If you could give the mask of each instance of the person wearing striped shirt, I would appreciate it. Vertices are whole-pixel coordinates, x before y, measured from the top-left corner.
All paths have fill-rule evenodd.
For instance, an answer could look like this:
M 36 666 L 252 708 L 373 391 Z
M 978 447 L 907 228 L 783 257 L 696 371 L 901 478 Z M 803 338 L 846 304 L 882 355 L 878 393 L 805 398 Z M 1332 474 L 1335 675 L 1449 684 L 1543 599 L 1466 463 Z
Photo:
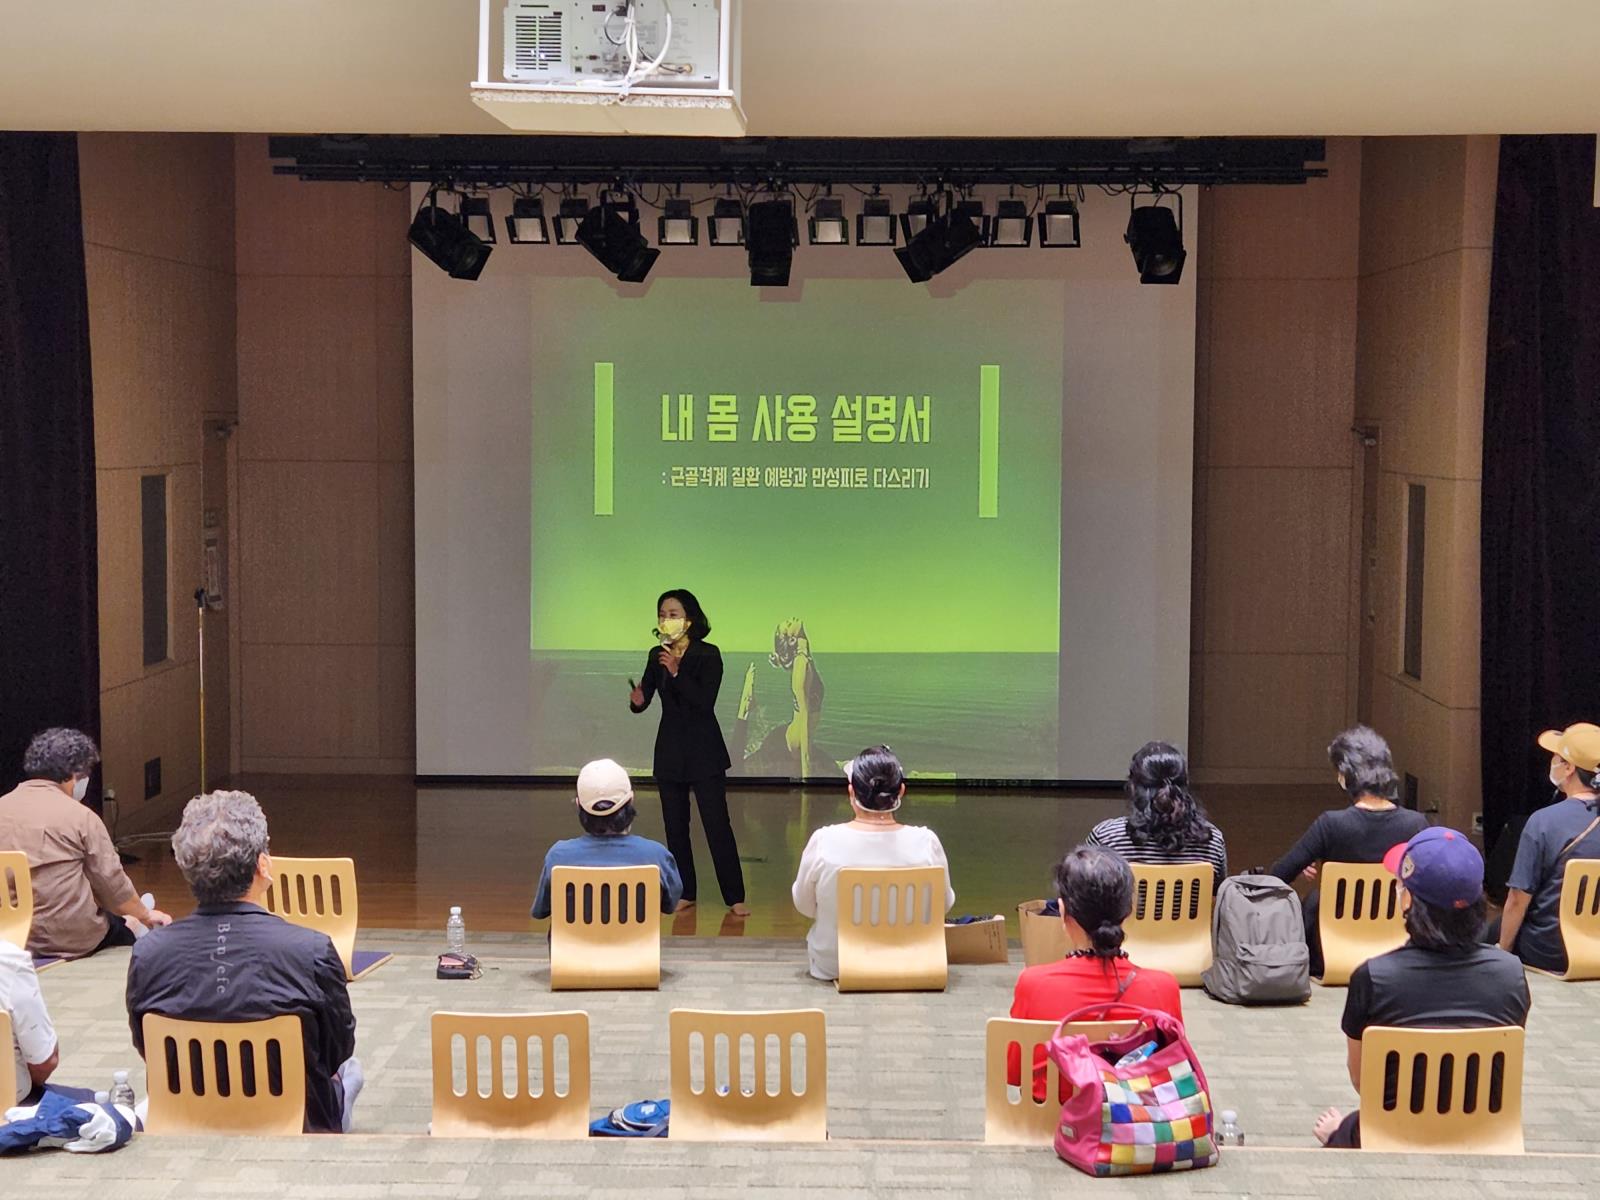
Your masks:
M 1129 862 L 1159 865 L 1202 862 L 1210 863 L 1215 873 L 1214 887 L 1227 876 L 1226 845 L 1221 831 L 1207 819 L 1198 799 L 1189 791 L 1187 763 L 1181 751 L 1169 743 L 1156 741 L 1145 744 L 1133 755 L 1125 788 L 1128 804 L 1127 815 L 1099 822 L 1091 831 L 1085 843 L 1110 850 Z

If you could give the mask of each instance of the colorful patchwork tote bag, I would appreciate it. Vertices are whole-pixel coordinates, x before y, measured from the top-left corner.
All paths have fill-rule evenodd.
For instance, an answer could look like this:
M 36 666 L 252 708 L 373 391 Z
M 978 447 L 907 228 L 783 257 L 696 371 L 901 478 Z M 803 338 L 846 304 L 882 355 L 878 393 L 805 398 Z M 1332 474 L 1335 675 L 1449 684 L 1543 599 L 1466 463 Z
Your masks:
M 1218 1161 L 1208 1084 L 1180 1021 L 1163 1012 L 1118 1003 L 1116 1017 L 1136 1017 L 1139 1023 L 1132 1032 L 1092 1044 L 1084 1035 L 1064 1033 L 1064 1026 L 1075 1020 L 1105 1020 L 1106 1005 L 1091 1006 L 1067 1015 L 1046 1049 L 1072 1093 L 1062 1108 L 1054 1144 L 1059 1157 L 1086 1173 L 1099 1177 L 1157 1173 L 1213 1166 Z

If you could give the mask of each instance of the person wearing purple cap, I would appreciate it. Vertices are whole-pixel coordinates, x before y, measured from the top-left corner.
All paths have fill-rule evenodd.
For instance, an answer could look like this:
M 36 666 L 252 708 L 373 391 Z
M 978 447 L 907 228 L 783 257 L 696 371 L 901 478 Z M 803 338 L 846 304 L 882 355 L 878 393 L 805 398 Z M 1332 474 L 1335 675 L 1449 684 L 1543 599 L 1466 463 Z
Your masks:
M 1436 826 L 1422 831 L 1384 856 L 1384 865 L 1399 877 L 1408 942 L 1401 948 L 1372 958 L 1355 969 L 1350 980 L 1342 1023 L 1347 1040 L 1347 1063 L 1351 1083 L 1360 1090 L 1361 1037 L 1367 1027 L 1478 1028 L 1526 1024 L 1530 999 L 1522 964 L 1514 955 L 1480 942 L 1486 910 L 1483 856 L 1463 833 Z M 1329 1147 L 1360 1147 L 1359 1111 L 1344 1114 L 1330 1107 L 1315 1122 L 1317 1140 Z

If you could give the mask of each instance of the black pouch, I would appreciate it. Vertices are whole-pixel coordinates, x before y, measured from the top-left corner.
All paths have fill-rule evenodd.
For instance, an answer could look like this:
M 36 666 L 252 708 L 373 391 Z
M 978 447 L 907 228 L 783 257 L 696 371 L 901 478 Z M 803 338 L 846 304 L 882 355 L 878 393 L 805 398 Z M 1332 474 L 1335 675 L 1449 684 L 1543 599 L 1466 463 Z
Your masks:
M 481 975 L 481 967 L 478 960 L 473 955 L 450 953 L 439 954 L 436 975 L 437 979 L 462 980 L 478 979 Z

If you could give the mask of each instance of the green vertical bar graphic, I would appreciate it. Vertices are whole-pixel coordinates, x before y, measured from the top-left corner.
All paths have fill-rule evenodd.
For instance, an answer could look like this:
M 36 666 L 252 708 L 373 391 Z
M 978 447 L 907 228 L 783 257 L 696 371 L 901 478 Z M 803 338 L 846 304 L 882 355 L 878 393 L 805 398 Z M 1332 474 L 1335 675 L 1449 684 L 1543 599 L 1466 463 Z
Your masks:
M 998 480 L 1000 412 L 1000 369 L 998 365 L 982 365 L 980 369 L 980 412 L 978 514 L 980 518 L 996 518 L 998 514 Z
M 594 376 L 594 515 L 613 516 L 613 377 L 614 365 L 609 362 L 596 362 Z

